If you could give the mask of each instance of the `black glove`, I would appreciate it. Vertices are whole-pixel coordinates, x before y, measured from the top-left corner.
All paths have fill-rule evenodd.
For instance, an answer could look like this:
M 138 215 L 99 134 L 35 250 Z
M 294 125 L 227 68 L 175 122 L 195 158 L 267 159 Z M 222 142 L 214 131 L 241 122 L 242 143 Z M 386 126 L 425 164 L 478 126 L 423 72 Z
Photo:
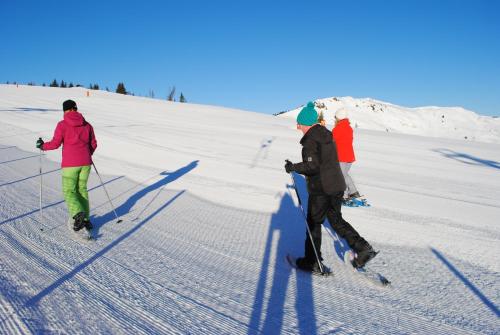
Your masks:
M 288 160 L 286 160 L 285 169 L 287 173 L 289 173 L 294 171 L 293 163 Z
M 43 143 L 44 145 L 44 141 L 40 138 L 39 138 L 36 143 L 36 148 L 41 149 L 42 149 Z

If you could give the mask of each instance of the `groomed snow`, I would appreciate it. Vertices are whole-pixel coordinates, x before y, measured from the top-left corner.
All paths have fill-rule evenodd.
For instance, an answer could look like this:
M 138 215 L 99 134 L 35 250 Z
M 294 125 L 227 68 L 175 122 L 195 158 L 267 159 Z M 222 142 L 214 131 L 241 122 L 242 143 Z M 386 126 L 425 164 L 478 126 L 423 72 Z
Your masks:
M 289 177 L 283 170 L 284 159 L 300 160 L 300 136 L 292 119 L 212 106 L 176 103 L 104 92 L 74 88 L 70 89 L 0 85 L 0 334 L 8 334 L 468 334 L 498 334 L 500 330 L 500 228 L 500 144 L 409 135 L 356 128 L 355 135 L 356 162 L 351 172 L 361 192 L 367 196 L 372 208 L 343 208 L 344 217 L 381 253 L 369 266 L 393 281 L 390 288 L 380 288 L 357 276 L 341 262 L 346 249 L 326 224 L 323 233 L 323 255 L 335 274 L 327 279 L 294 272 L 284 260 L 286 254 L 302 255 L 305 227 Z M 60 188 L 60 149 L 43 155 L 43 217 L 39 212 L 39 152 L 34 148 L 37 137 L 50 139 L 57 122 L 62 118 L 61 103 L 70 97 L 75 100 L 84 116 L 95 128 L 99 146 L 94 159 L 122 223 L 117 222 L 96 173 L 92 173 L 89 185 L 96 240 L 87 242 L 74 235 L 66 226 L 67 215 Z M 304 179 L 297 176 L 303 202 L 307 202 Z

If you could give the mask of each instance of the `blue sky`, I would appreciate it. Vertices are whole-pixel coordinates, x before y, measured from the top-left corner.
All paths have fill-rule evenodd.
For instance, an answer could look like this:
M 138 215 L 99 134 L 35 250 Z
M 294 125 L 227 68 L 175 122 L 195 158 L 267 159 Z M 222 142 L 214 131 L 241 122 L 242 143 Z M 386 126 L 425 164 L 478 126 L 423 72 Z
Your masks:
M 387 0 L 241 1 L 235 0 L 183 1 L 29 1 L 0 1 L 0 82 L 48 83 L 55 78 L 87 86 L 92 82 L 114 90 L 118 82 L 124 82 L 127 89 L 138 95 L 147 95 L 151 89 L 157 98 L 165 98 L 171 86 L 175 86 L 190 102 L 232 107 L 266 113 L 273 113 L 294 108 L 313 99 L 336 96 L 370 97 L 405 106 L 462 106 L 484 115 L 500 115 L 500 1 L 466 0 Z

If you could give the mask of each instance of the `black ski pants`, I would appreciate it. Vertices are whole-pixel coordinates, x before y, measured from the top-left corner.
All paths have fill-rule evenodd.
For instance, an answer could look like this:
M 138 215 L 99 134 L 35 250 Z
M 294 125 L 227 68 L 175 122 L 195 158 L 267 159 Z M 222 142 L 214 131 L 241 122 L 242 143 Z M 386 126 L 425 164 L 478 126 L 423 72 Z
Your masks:
M 352 249 L 356 252 L 358 252 L 370 246 L 349 223 L 343 219 L 341 211 L 343 191 L 332 195 L 309 195 L 308 203 L 307 222 L 319 259 L 322 260 L 321 253 L 321 244 L 322 240 L 321 229 L 321 225 L 327 217 L 332 228 L 340 237 L 344 238 Z M 309 237 L 306 232 L 305 249 L 305 258 L 313 263 L 317 260 Z

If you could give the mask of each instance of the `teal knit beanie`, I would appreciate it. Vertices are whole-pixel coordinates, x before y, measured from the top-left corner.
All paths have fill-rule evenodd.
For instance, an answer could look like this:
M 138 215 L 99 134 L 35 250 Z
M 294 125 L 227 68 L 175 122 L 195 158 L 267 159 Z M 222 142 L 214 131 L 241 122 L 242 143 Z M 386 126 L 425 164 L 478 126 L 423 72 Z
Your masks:
M 317 123 L 318 123 L 318 116 L 317 112 L 314 107 L 314 103 L 312 102 L 308 102 L 308 103 L 300 112 L 297 117 L 297 123 L 301 125 L 311 126 Z

